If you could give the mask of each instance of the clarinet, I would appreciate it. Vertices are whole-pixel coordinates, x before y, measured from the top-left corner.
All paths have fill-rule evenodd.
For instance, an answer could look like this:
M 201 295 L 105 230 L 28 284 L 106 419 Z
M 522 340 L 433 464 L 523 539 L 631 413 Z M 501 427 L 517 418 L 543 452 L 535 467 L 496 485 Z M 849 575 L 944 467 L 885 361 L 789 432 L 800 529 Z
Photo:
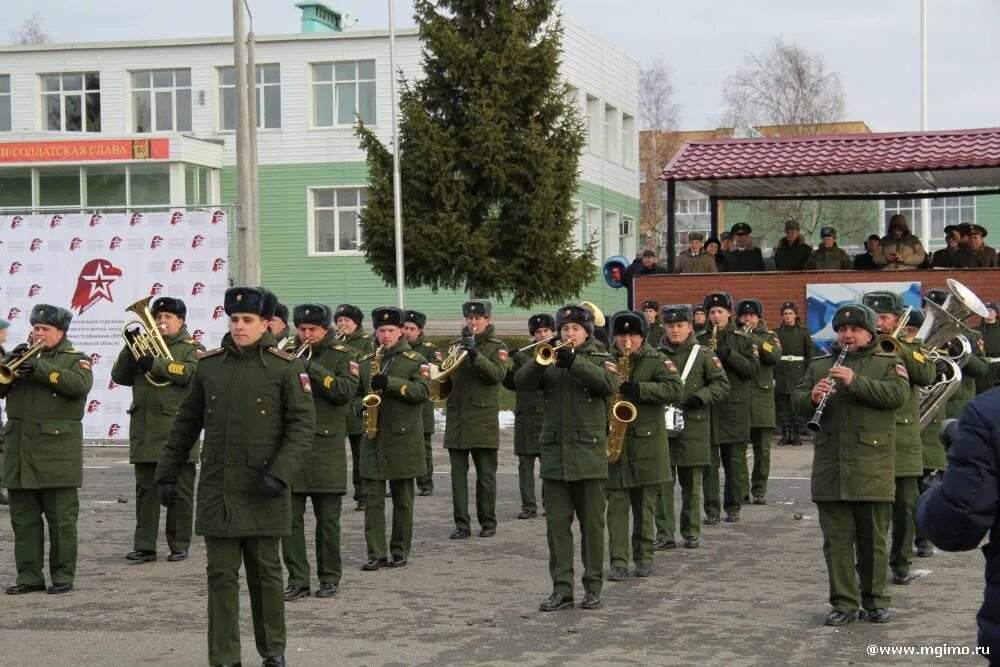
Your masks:
M 831 384 L 830 389 L 824 393 L 811 420 L 806 425 L 809 430 L 815 432 L 820 430 L 822 417 L 829 398 L 836 386 L 836 381 L 832 373 L 833 369 L 837 368 L 843 365 L 849 348 L 845 346 L 830 370 L 826 378 Z

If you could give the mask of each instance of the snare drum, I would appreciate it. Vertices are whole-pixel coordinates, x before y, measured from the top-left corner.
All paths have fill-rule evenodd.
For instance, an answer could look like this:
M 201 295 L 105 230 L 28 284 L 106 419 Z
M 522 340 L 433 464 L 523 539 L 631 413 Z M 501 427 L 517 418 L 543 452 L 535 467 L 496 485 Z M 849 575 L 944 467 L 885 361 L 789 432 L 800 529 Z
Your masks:
M 665 414 L 668 437 L 677 437 L 684 431 L 684 419 L 683 410 L 674 406 L 666 406 Z

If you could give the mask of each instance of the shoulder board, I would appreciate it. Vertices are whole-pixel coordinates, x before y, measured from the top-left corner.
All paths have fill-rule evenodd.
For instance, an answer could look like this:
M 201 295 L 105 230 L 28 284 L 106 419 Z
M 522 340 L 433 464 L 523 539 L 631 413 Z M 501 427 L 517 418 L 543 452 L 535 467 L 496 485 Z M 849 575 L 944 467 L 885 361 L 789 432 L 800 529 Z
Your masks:
M 198 341 L 197 340 L 192 338 L 193 339 L 189 339 L 182 341 L 186 344 L 193 345 L 197 345 Z
M 367 339 L 366 340 L 371 338 L 371 335 L 367 333 L 363 334 L 358 338 L 365 339 Z
M 64 350 L 59 351 L 65 353 L 80 354 L 84 354 L 74 348 L 70 348 L 65 350 Z
M 740 336 L 741 337 L 748 338 L 751 334 L 743 332 L 744 331 L 738 330 L 733 330 L 732 335 Z
M 275 347 L 268 347 L 267 351 L 278 357 L 290 362 L 296 359 L 294 355 L 282 350 Z
M 337 343 L 332 343 L 329 348 L 339 351 L 346 351 L 347 349 L 344 345 Z
M 412 351 L 402 352 L 402 356 L 412 360 L 416 360 L 417 359 L 417 355 Z
M 885 352 L 880 350 L 874 352 L 874 356 L 893 358 L 897 356 L 896 354 L 889 352 Z
M 203 351 L 198 351 L 197 356 L 198 360 L 208 357 L 217 355 L 225 351 L 223 347 L 219 347 L 211 350 Z
M 374 358 L 374 352 L 372 352 L 365 355 L 360 358 L 360 361 L 366 361 Z

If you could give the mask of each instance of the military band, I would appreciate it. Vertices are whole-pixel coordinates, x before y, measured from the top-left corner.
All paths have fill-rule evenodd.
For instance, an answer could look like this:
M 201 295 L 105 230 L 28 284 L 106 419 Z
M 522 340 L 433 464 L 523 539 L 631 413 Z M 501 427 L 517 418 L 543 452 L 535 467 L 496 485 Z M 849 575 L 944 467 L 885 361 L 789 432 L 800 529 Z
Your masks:
M 340 304 L 334 312 L 334 323 L 337 328 L 337 337 L 344 345 L 353 349 L 360 358 L 369 354 L 373 351 L 372 338 L 363 328 L 364 315 L 360 308 L 351 304 Z M 360 471 L 361 422 L 354 410 L 348 410 L 346 416 L 347 437 L 350 444 L 352 463 L 352 478 L 353 498 L 356 504 L 355 511 L 364 511 L 366 502 L 366 494 Z
M 774 370 L 776 423 L 781 429 L 781 436 L 778 445 L 802 446 L 801 432 L 804 425 L 791 408 L 790 396 L 813 358 L 814 347 L 811 335 L 807 327 L 802 325 L 799 318 L 797 305 L 791 301 L 786 301 L 781 306 L 781 317 L 782 323 L 775 332 L 781 344 L 781 357 Z
M 437 365 L 443 361 L 443 356 L 436 346 L 425 337 L 424 332 L 427 319 L 424 313 L 414 310 L 405 310 L 404 331 L 411 349 L 432 364 Z M 422 417 L 423 425 L 425 465 L 425 473 L 417 479 L 418 496 L 432 496 L 434 488 L 432 435 L 435 431 L 435 424 L 434 401 L 429 398 L 424 404 Z

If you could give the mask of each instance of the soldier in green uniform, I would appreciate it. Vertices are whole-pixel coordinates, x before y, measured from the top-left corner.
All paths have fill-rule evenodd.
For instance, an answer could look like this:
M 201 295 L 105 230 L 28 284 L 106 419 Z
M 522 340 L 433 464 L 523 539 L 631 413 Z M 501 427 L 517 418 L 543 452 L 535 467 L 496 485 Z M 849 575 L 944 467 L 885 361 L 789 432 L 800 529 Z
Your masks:
M 310 380 L 316 417 L 312 445 L 303 465 L 291 481 L 291 533 L 281 539 L 282 557 L 288 573 L 288 584 L 284 592 L 286 602 L 311 595 L 310 570 L 306 546 L 304 518 L 307 498 L 311 501 L 316 522 L 315 539 L 318 586 L 315 597 L 324 598 L 335 596 L 342 574 L 340 539 L 342 499 L 346 491 L 345 412 L 350 409 L 359 384 L 359 368 L 354 351 L 336 340 L 331 322 L 332 312 L 326 305 L 306 302 L 293 309 L 293 324 L 298 331 L 288 352 L 301 359 Z
M 976 328 L 982 340 L 982 356 L 988 367 L 987 373 L 976 380 L 977 394 L 985 392 L 997 385 L 1000 374 L 1000 321 L 998 317 L 1000 306 L 996 301 L 984 301 L 988 315 Z
M 278 303 L 269 324 L 269 329 L 274 336 L 279 349 L 289 343 L 294 344 L 294 337 L 288 324 L 289 316 L 289 310 L 287 306 L 281 303 Z
M 362 328 L 364 314 L 357 306 L 349 304 L 340 304 L 334 312 L 334 322 L 337 328 L 337 338 L 342 344 L 355 350 L 359 358 L 371 354 L 373 347 L 372 337 Z M 355 511 L 364 511 L 366 493 L 360 471 L 361 422 L 354 409 L 346 412 L 346 428 L 351 450 L 353 497 L 356 503 Z
M 423 333 L 427 319 L 425 314 L 414 310 L 407 310 L 405 314 L 406 319 L 403 327 L 409 344 L 412 350 L 423 357 L 431 364 L 440 364 L 443 360 L 443 356 L 436 346 L 425 338 Z M 426 470 L 423 476 L 417 478 L 418 496 L 429 496 L 433 494 L 434 485 L 433 474 L 433 459 L 432 436 L 435 430 L 434 403 L 430 398 L 425 403 L 422 416 L 424 435 L 425 466 Z
M 476 507 L 481 537 L 493 537 L 496 532 L 496 473 L 498 462 L 499 436 L 499 388 L 509 366 L 508 352 L 505 344 L 495 336 L 491 320 L 492 304 L 486 300 L 475 299 L 464 303 L 462 308 L 466 323 L 460 338 L 452 343 L 459 345 L 469 356 L 451 376 L 453 387 L 447 401 L 447 416 L 444 445 L 449 452 L 455 528 L 450 535 L 450 539 L 464 539 L 472 535 L 468 508 L 468 473 L 470 455 L 476 470 Z
M 812 359 L 814 354 L 814 346 L 809 329 L 800 323 L 796 304 L 790 300 L 781 305 L 782 324 L 775 332 L 781 344 L 782 355 L 774 370 L 776 421 L 782 430 L 782 436 L 778 444 L 801 446 L 801 423 L 795 413 L 791 410 L 790 397 Z
M 692 315 L 693 331 L 696 337 L 700 337 L 702 333 L 708 325 L 707 309 L 705 308 L 704 304 L 700 303 L 691 305 L 692 311 Z
M 838 336 L 832 352 L 848 351 L 843 364 L 834 368 L 836 358 L 830 355 L 814 358 L 792 395 L 792 409 L 804 420 L 811 419 L 826 395 L 827 399 L 816 435 L 811 485 L 812 500 L 816 503 L 823 537 L 823 550 L 828 570 L 830 610 L 824 622 L 836 627 L 857 619 L 859 607 L 865 619 L 881 624 L 890 620 L 889 597 L 885 592 L 887 557 L 887 534 L 895 490 L 893 478 L 896 410 L 902 407 L 910 394 L 907 369 L 894 354 L 881 352 L 874 342 L 877 315 L 867 306 L 845 305 L 838 308 L 831 323 Z M 837 383 L 836 391 L 831 391 L 831 379 Z
M 384 307 L 371 311 L 379 348 L 361 361 L 361 396 L 376 395 L 381 399 L 377 409 L 376 434 L 366 433 L 362 442 L 361 471 L 367 489 L 367 508 L 365 514 L 365 536 L 369 558 L 361 570 L 374 571 L 384 567 L 402 567 L 407 565 L 412 541 L 413 504 L 415 480 L 425 473 L 425 467 L 422 417 L 424 406 L 430 395 L 430 365 L 424 358 L 411 350 L 403 330 L 405 315 L 400 308 Z M 385 506 L 385 482 L 388 481 L 392 502 L 392 527 L 388 549 L 386 543 Z M 371 419 L 370 412 L 364 419 Z
M 750 492 L 753 504 L 760 505 L 767 504 L 766 497 L 770 469 L 771 441 L 775 425 L 774 371 L 782 355 L 781 343 L 774 331 L 769 330 L 763 318 L 763 305 L 758 299 L 744 299 L 737 303 L 737 312 L 741 326 L 749 327 L 760 361 L 760 369 L 751 389 L 751 427 L 750 438 L 753 454 L 753 465 L 750 478 Z
M 538 389 L 524 390 L 516 386 L 515 377 L 517 371 L 524 365 L 532 362 L 535 352 L 534 347 L 517 351 L 513 356 L 512 365 L 505 377 L 503 383 L 506 388 L 515 392 L 515 419 L 514 450 L 519 462 L 518 466 L 519 488 L 521 503 L 521 512 L 517 515 L 517 519 L 532 519 L 537 517 L 537 505 L 535 489 L 535 461 L 540 455 L 539 439 L 543 423 L 544 407 L 544 394 Z M 528 321 L 529 333 L 537 343 L 548 341 L 554 337 L 555 325 L 553 317 L 546 313 L 531 315 Z
M 195 533 L 204 536 L 207 550 L 208 610 L 208 659 L 212 665 L 240 663 L 239 569 L 244 565 L 257 649 L 265 667 L 284 666 L 285 633 L 282 566 L 279 556 L 279 537 L 290 534 L 290 486 L 306 461 L 315 428 L 315 413 L 310 379 L 299 359 L 279 349 L 267 326 L 278 300 L 271 292 L 259 287 L 232 287 L 225 292 L 224 307 L 229 319 L 229 332 L 223 338 L 221 347 L 203 354 L 182 401 L 154 478 L 163 504 L 168 507 L 178 499 L 177 478 L 202 430 L 204 434 L 197 494 Z
M 807 270 L 853 270 L 853 261 L 849 254 L 836 244 L 837 233 L 834 227 L 830 226 L 821 227 L 821 244 L 810 255 L 803 266 Z
M 711 348 L 722 364 L 730 384 L 730 392 L 727 399 L 713 405 L 711 411 L 711 432 L 712 440 L 711 463 L 703 478 L 704 508 L 706 513 L 705 524 L 717 524 L 720 520 L 720 510 L 725 507 L 727 523 L 739 521 L 742 501 L 749 491 L 749 475 L 746 462 L 746 445 L 750 437 L 752 387 L 760 368 L 759 351 L 749 335 L 738 330 L 732 317 L 733 305 L 730 295 L 724 292 L 715 292 L 706 295 L 704 304 L 707 310 L 711 324 L 703 333 L 698 342 Z M 725 471 L 724 499 L 720 499 L 719 468 L 720 461 Z
M 681 488 L 682 506 L 680 516 L 680 530 L 686 548 L 697 548 L 700 544 L 701 523 L 700 504 L 702 471 L 711 463 L 710 428 L 710 406 L 724 400 L 730 392 L 729 381 L 720 361 L 708 347 L 698 344 L 692 325 L 692 309 L 684 304 L 664 307 L 661 314 L 667 332 L 660 349 L 680 372 L 684 395 L 677 406 L 683 410 L 684 426 L 680 432 L 668 432 L 670 460 L 673 467 L 673 478 L 679 482 Z M 664 550 L 676 548 L 675 534 L 674 483 L 670 482 L 660 485 L 656 507 L 656 538 L 653 549 Z
M 895 456 L 894 470 L 896 491 L 892 511 L 891 547 L 889 564 L 893 573 L 892 583 L 899 585 L 910 583 L 915 577 L 910 571 L 915 536 L 914 505 L 919 494 L 919 482 L 923 474 L 922 445 L 919 422 L 919 389 L 932 383 L 936 376 L 936 366 L 927 356 L 919 340 L 899 340 L 900 348 L 899 354 L 909 379 L 910 391 L 905 405 L 896 411 Z M 877 330 L 882 333 L 891 333 L 896 329 L 904 310 L 902 297 L 898 294 L 886 291 L 874 291 L 864 294 L 863 303 L 877 313 Z
M 648 334 L 646 338 L 651 347 L 655 347 L 662 340 L 664 333 L 664 329 L 660 319 L 660 307 L 658 302 L 654 300 L 644 300 L 641 305 L 641 309 L 648 325 Z M 611 350 L 613 355 L 616 354 L 612 345 Z
M 629 511 L 632 515 L 631 538 L 631 553 L 636 577 L 651 577 L 654 551 L 655 527 L 654 518 L 657 490 L 672 480 L 667 431 L 664 416 L 664 405 L 680 402 L 683 389 L 677 367 L 660 352 L 648 345 L 646 338 L 649 330 L 648 319 L 636 311 L 620 311 L 613 316 L 611 322 L 620 381 L 619 396 L 636 408 L 634 421 L 617 425 L 625 434 L 619 460 L 608 465 L 607 493 L 608 497 L 607 522 L 609 541 L 610 570 L 606 578 L 611 581 L 622 581 L 628 575 L 629 537 Z
M 9 514 L 14 537 L 14 555 L 17 572 L 17 583 L 5 589 L 7 594 L 21 594 L 45 590 L 43 515 L 48 527 L 50 585 L 46 592 L 56 594 L 72 591 L 77 559 L 77 523 L 79 512 L 78 488 L 82 485 L 82 423 L 87 395 L 93 386 L 90 357 L 74 349 L 66 333 L 72 319 L 71 311 L 55 306 L 37 303 L 30 313 L 31 343 L 43 345 L 40 353 L 30 357 L 18 367 L 13 382 L 0 385 L 0 398 L 5 398 L 8 421 L 3 428 L 6 449 L 3 478 L 9 494 Z M 9 360 L 25 354 L 30 346 L 24 342 L 12 350 Z
M 185 326 L 187 310 L 183 300 L 162 296 L 152 303 L 150 311 L 170 354 L 170 359 L 145 355 L 136 360 L 129 346 L 123 347 L 111 371 L 111 379 L 117 384 L 132 387 L 133 399 L 130 409 L 129 458 L 134 467 L 136 486 L 136 525 L 132 550 L 124 557 L 130 561 L 145 562 L 157 560 L 156 546 L 159 529 L 160 501 L 154 482 L 155 469 L 175 415 L 197 364 L 197 354 L 205 348 L 190 336 Z M 194 446 L 186 464 L 180 468 L 177 477 L 178 501 L 166 511 L 165 533 L 169 551 L 168 562 L 187 559 L 192 534 L 194 505 L 193 501 L 198 448 Z M 141 332 L 136 329 L 125 332 L 132 339 Z
M 2 476 L 3 472 L 4 439 L 3 430 L 3 411 L 2 404 L 0 404 L 0 505 L 8 505 L 8 500 L 3 490 Z M 7 320 L 0 318 L 0 359 L 6 358 L 6 352 L 3 345 L 6 343 L 10 324 Z
M 605 485 L 608 472 L 606 449 L 608 400 L 618 390 L 620 383 L 614 362 L 593 338 L 594 314 L 580 305 L 565 305 L 557 311 L 556 324 L 562 342 L 570 343 L 556 350 L 553 363 L 541 364 L 537 357 L 517 370 L 515 384 L 525 390 L 543 390 L 545 410 L 541 437 L 540 473 L 543 482 L 550 574 L 554 591 L 540 606 L 540 611 L 554 611 L 573 606 L 573 541 L 572 526 L 574 515 L 579 519 L 584 570 L 582 581 L 585 593 L 580 608 L 591 609 L 599 607 L 601 601 L 606 493 Z

